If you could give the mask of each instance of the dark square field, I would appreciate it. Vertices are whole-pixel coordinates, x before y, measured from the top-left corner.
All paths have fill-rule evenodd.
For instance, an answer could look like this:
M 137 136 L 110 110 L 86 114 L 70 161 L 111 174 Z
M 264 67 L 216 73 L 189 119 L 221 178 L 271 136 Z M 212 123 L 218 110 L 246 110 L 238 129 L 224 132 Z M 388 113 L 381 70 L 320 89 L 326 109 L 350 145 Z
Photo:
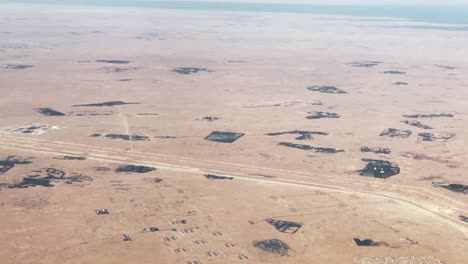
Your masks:
M 225 132 L 215 131 L 213 132 L 204 139 L 215 142 L 226 143 L 232 143 L 244 135 L 244 133 Z

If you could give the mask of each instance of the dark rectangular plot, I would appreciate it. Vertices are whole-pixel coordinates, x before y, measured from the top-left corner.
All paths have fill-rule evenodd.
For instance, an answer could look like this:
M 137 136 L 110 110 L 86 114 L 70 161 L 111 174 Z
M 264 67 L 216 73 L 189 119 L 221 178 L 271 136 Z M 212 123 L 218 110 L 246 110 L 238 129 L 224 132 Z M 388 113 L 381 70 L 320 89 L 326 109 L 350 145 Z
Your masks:
M 176 68 L 172 71 L 179 73 L 179 74 L 183 74 L 187 75 L 188 74 L 192 74 L 200 72 L 206 72 L 209 70 L 206 68 L 188 67 L 180 67 Z
M 398 137 L 407 138 L 412 134 L 412 131 L 410 130 L 401 130 L 393 128 L 389 128 L 381 132 L 380 136 Z
M 122 165 L 116 169 L 116 173 L 146 173 L 157 170 L 155 169 L 157 168 L 145 166 L 131 165 Z
M 419 133 L 418 136 L 419 140 L 426 141 L 446 141 L 450 139 L 456 135 L 454 134 L 445 134 L 427 133 Z
M 451 184 L 438 184 L 438 186 L 454 192 L 466 194 L 468 193 L 468 185 L 459 184 L 455 184 L 453 183 Z
M 104 136 L 111 139 L 132 140 L 133 141 L 145 141 L 150 139 L 146 136 L 138 135 L 117 134 L 108 134 Z
M 76 156 L 64 156 L 63 159 L 66 160 L 86 160 L 86 157 Z
M 311 91 L 315 91 L 323 93 L 336 94 L 343 94 L 347 93 L 347 92 L 336 87 L 332 86 L 311 86 L 307 88 L 307 89 Z
M 353 242 L 354 241 L 356 245 L 361 246 L 378 246 L 387 245 L 386 243 L 382 242 L 376 242 L 371 239 L 364 239 L 362 240 L 358 238 L 353 238 Z
M 401 122 L 415 127 L 416 127 L 424 129 L 432 129 L 434 128 L 428 125 L 426 125 L 418 121 L 414 120 L 406 120 Z
M 279 231 L 284 233 L 288 233 L 293 234 L 297 232 L 302 226 L 302 224 L 294 222 L 279 220 L 277 220 L 269 218 L 270 219 L 266 219 L 266 222 L 273 226 Z
M 220 118 L 212 116 L 205 116 L 205 117 L 198 119 L 201 121 L 205 121 L 210 122 L 215 121 L 220 119 Z
M 344 152 L 344 150 L 334 148 L 322 147 L 315 147 L 307 145 L 297 144 L 286 142 L 281 142 L 277 145 L 284 146 L 294 148 L 311 151 L 313 152 L 328 153 L 335 153 Z
M 204 138 L 207 140 L 215 142 L 224 143 L 232 143 L 243 136 L 244 136 L 244 133 L 227 132 L 215 131 L 206 137 Z
M 158 139 L 174 139 L 178 137 L 173 136 L 156 136 L 153 138 Z
M 360 61 L 358 62 L 354 62 L 346 63 L 349 65 L 355 67 L 361 67 L 368 68 L 372 67 L 377 66 L 383 62 L 377 61 Z
M 114 113 L 114 112 L 110 110 L 106 110 L 104 111 L 99 112 L 95 111 L 74 111 L 67 113 L 71 116 L 106 116 L 113 115 Z
M 361 147 L 361 152 L 370 152 L 378 154 L 390 154 L 391 152 L 391 150 L 387 148 L 373 147 Z
M 434 65 L 437 67 L 442 68 L 448 70 L 452 70 L 456 69 L 456 67 L 443 65 Z
M 123 60 L 96 60 L 96 62 L 101 63 L 117 64 L 126 64 L 131 63 L 131 61 Z
M 288 131 L 278 132 L 268 133 L 264 135 L 271 136 L 277 136 L 287 134 L 296 134 L 301 136 L 294 138 L 297 140 L 313 139 L 312 135 L 327 135 L 329 134 L 324 132 L 308 131 L 294 130 L 292 131 Z
M 98 209 L 94 211 L 97 213 L 95 214 L 102 215 L 109 214 L 109 211 L 106 209 Z
M 411 118 L 440 118 L 447 117 L 451 118 L 455 116 L 454 115 L 449 113 L 443 113 L 439 114 L 419 114 L 407 115 L 403 115 L 404 117 Z
M 382 160 L 363 159 L 364 162 L 368 162 L 364 169 L 360 170 L 360 175 L 363 176 L 371 177 L 380 178 L 384 179 L 398 174 L 400 173 L 400 168 L 395 164 L 388 161 Z
M 137 102 L 132 102 L 114 101 L 106 101 L 108 102 L 94 103 L 86 104 L 74 105 L 71 106 L 75 107 L 99 107 L 114 106 L 132 104 L 141 104 Z
M 232 180 L 235 178 L 227 176 L 222 176 L 211 174 L 206 174 L 204 175 L 207 179 L 212 180 Z
M 461 215 L 459 216 L 459 220 L 464 222 L 468 223 L 468 217 Z
M 339 114 L 330 112 L 322 112 L 316 111 L 318 112 L 309 112 L 310 115 L 305 118 L 310 119 L 315 119 L 332 118 L 340 118 L 341 116 Z
M 34 67 L 33 65 L 29 65 L 15 64 L 9 64 L 4 68 L 8 69 L 19 70 L 26 69 Z
M 36 108 L 34 110 L 46 116 L 65 116 L 65 114 L 56 110 L 55 110 L 51 108 Z
M 120 73 L 129 71 L 133 71 L 141 69 L 141 67 L 102 67 L 97 70 L 108 72 L 106 73 Z
M 402 75 L 406 73 L 402 71 L 390 70 L 388 71 L 384 71 L 384 74 L 397 74 Z
M 53 187 L 55 186 L 51 184 L 51 179 L 41 178 L 23 178 L 22 181 L 16 184 L 8 185 L 8 188 L 19 188 L 21 189 L 26 188 L 39 186 L 48 187 Z

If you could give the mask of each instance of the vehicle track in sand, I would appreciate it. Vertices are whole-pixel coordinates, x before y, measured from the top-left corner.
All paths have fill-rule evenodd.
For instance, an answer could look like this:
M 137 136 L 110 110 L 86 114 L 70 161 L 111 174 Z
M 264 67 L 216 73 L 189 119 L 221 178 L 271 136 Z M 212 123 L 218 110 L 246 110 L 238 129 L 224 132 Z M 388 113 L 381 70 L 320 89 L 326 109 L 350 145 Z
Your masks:
M 375 189 L 379 188 L 383 192 L 407 192 L 411 194 L 430 201 L 435 199 L 446 206 L 451 208 L 454 204 L 463 208 L 468 205 L 455 199 L 444 196 L 429 189 L 412 186 L 375 181 L 369 182 L 369 178 L 355 178 L 351 179 L 341 177 L 339 178 L 324 174 L 316 175 L 309 172 L 296 171 L 271 168 L 208 160 L 198 160 L 186 157 L 183 157 L 136 151 L 131 151 L 120 149 L 105 147 L 97 147 L 81 144 L 58 141 L 45 140 L 28 137 L 13 136 L 9 134 L 2 134 L 0 141 L 10 145 L 13 144 L 24 148 L 26 143 L 29 147 L 39 146 L 38 147 L 45 150 L 64 152 L 60 150 L 67 149 L 66 154 L 70 155 L 87 156 L 91 153 L 97 153 L 114 158 L 119 156 L 123 159 L 127 158 L 140 159 L 155 158 L 160 164 L 168 163 L 172 166 L 177 165 L 201 168 L 208 171 L 216 168 L 223 171 L 227 167 L 232 174 L 232 168 L 241 169 L 244 174 L 255 175 L 267 173 L 287 178 L 293 178 L 311 180 L 315 180 L 337 184 L 341 186 L 357 185 L 361 188 L 370 188 Z
M 376 184 L 372 183 L 378 190 L 372 191 L 349 187 L 359 181 L 354 181 L 352 185 L 350 180 L 329 180 L 317 175 L 312 175 L 305 172 L 266 168 L 232 163 L 202 160 L 198 161 L 190 158 L 183 158 L 158 154 L 124 150 L 104 147 L 96 147 L 80 144 L 56 141 L 35 139 L 27 137 L 20 137 L 3 134 L 0 140 L 0 148 L 36 152 L 49 155 L 83 155 L 92 160 L 119 163 L 132 163 L 158 167 L 162 169 L 200 174 L 211 173 L 235 177 L 240 179 L 266 183 L 285 184 L 316 189 L 383 197 L 431 213 L 467 234 L 468 224 L 461 222 L 456 218 L 442 212 L 433 206 L 429 206 L 418 201 L 410 200 L 411 195 L 400 195 L 405 192 L 415 193 L 424 199 L 435 201 L 434 195 L 443 200 L 437 202 L 449 205 L 451 210 L 464 211 L 452 205 L 455 203 L 465 208 L 464 203 L 422 188 L 407 186 Z M 259 173 L 271 173 L 285 178 L 269 178 L 252 175 L 245 171 Z M 313 182 L 312 180 L 329 181 L 329 184 Z M 429 194 L 424 196 L 423 192 Z

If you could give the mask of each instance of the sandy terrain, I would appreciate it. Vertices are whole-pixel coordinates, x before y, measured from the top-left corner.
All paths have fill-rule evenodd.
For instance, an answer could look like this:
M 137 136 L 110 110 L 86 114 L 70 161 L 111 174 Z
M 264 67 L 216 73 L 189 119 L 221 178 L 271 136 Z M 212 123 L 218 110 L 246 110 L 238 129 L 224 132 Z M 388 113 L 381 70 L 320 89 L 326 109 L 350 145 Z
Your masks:
M 402 263 L 464 263 L 468 257 L 468 190 L 467 161 L 468 123 L 467 32 L 423 30 L 387 27 L 417 24 L 398 20 L 281 14 L 176 11 L 108 8 L 0 5 L 0 238 L 0 263 Z M 398 174 L 383 178 L 361 176 L 369 160 L 383 160 L 399 169 Z M 233 143 L 214 142 L 204 139 L 214 131 L 244 133 Z M 116 173 L 118 167 L 129 164 L 158 168 L 144 173 Z M 294 148 L 290 143 L 330 149 L 337 153 L 326 153 Z M 326 93 L 307 88 L 314 86 L 333 86 L 347 93 Z M 389 128 L 412 132 L 408 137 L 380 135 Z M 389 148 L 390 154 L 362 152 L 361 147 Z M 266 135 L 270 133 L 296 130 L 311 132 L 300 141 L 301 134 Z M 184 75 L 173 70 L 179 67 L 202 68 L 199 72 Z M 299 228 L 282 230 L 277 221 L 288 221 L 299 224 Z M 131 103 L 111 106 L 77 106 L 115 101 Z M 262 241 L 270 245 L 283 246 L 282 250 L 261 250 Z M 317 112 L 336 114 L 333 118 L 310 118 Z M 371 246 L 359 246 L 355 239 L 372 239 Z M 51 108 L 64 115 L 46 116 L 48 110 L 39 108 Z M 206 174 L 229 177 L 225 179 L 207 179 Z M 456 183 L 458 192 L 444 187 Z M 94 211 L 103 209 L 109 213 L 100 215 Z M 413 124 L 431 126 L 426 130 Z

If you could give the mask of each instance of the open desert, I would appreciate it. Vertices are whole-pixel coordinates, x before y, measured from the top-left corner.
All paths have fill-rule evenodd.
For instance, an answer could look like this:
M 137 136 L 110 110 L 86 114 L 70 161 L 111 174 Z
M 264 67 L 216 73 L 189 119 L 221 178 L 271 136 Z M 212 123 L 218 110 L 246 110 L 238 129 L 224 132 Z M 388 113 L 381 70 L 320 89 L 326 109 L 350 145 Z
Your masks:
M 173 10 L 145 8 L 0 4 L 0 263 L 40 263 L 175 263 L 194 264 L 217 263 L 245 263 L 462 264 L 468 260 L 468 48 L 468 31 L 417 28 L 435 25 L 402 19 L 278 13 Z

